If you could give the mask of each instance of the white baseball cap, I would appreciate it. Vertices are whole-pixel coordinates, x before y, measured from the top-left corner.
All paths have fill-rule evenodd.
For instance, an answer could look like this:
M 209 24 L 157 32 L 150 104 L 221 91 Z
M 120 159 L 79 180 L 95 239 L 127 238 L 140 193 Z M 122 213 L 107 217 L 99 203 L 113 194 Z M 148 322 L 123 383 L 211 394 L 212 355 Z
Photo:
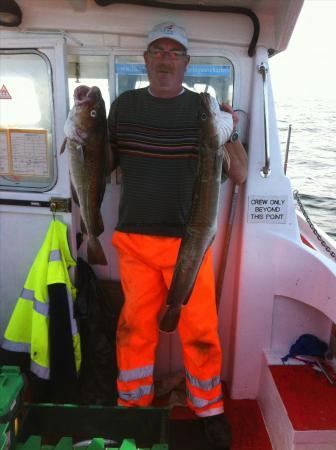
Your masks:
M 181 44 L 186 50 L 188 47 L 188 39 L 186 34 L 185 29 L 171 22 L 165 22 L 157 25 L 149 32 L 147 40 L 147 47 L 153 42 L 161 38 L 166 38 L 171 39 Z

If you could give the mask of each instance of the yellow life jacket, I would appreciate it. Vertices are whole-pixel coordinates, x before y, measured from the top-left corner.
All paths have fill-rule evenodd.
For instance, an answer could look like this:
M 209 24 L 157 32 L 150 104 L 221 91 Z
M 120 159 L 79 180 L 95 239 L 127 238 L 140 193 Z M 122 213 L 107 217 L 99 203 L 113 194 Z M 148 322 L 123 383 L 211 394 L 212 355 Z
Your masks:
M 31 371 L 41 378 L 50 379 L 49 348 L 49 329 L 48 285 L 56 283 L 64 284 L 69 302 L 69 311 L 76 369 L 79 370 L 81 359 L 79 334 L 76 322 L 73 317 L 73 302 L 76 296 L 76 290 L 70 279 L 68 268 L 77 264 L 72 257 L 68 246 L 66 225 L 54 219 L 50 224 L 46 237 L 32 265 L 5 332 L 2 347 L 7 350 L 30 353 L 31 361 Z

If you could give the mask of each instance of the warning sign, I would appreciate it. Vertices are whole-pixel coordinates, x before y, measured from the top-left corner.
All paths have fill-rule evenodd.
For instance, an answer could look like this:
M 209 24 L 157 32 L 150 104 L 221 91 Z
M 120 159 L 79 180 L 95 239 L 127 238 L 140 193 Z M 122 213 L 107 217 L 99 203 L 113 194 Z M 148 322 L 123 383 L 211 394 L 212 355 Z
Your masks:
M 0 99 L 12 99 L 12 98 L 7 89 L 5 85 L 3 84 L 0 90 Z
M 253 223 L 269 223 L 282 224 L 287 222 L 287 218 L 288 196 L 249 196 L 248 205 L 248 222 Z

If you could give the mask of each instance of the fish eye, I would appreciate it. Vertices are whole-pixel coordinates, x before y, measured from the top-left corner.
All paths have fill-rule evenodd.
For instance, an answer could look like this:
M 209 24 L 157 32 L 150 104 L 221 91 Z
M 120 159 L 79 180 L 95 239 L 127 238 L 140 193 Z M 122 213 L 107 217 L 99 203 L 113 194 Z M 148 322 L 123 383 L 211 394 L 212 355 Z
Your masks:
M 207 115 L 204 111 L 201 115 L 201 120 L 205 121 L 206 119 L 207 121 Z
M 90 116 L 94 118 L 95 116 L 96 118 L 97 114 L 96 110 L 91 110 L 90 112 Z

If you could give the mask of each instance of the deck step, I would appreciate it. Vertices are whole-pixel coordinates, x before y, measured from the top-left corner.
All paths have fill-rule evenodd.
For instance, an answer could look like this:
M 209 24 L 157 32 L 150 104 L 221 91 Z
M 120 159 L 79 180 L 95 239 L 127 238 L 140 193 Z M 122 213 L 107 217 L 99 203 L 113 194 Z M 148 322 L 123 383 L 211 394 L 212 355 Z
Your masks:
M 274 450 L 336 450 L 336 386 L 330 384 L 324 376 L 309 366 L 295 365 L 269 365 L 266 362 L 263 373 L 259 396 L 259 401 Z

